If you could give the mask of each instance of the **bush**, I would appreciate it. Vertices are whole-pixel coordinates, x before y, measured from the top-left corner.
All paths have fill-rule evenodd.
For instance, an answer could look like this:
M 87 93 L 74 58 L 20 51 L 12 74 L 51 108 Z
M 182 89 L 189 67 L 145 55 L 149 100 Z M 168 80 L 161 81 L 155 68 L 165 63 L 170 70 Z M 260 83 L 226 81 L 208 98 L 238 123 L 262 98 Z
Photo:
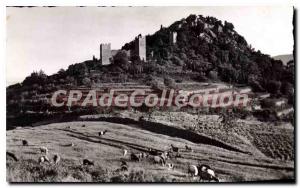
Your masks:
M 270 80 L 272 81 L 267 82 L 266 86 L 264 87 L 268 90 L 267 91 L 273 94 L 278 94 L 280 93 L 281 83 L 280 81 Z
M 218 72 L 214 71 L 210 71 L 208 74 L 209 79 L 213 80 L 214 81 L 218 80 Z
M 183 66 L 184 65 L 184 61 L 177 57 L 178 56 L 173 56 L 171 59 L 171 60 L 173 63 L 174 64 L 178 66 Z
M 165 77 L 164 80 L 164 82 L 165 86 L 166 86 L 170 88 L 176 88 L 176 84 L 174 80 L 175 79 L 173 79 L 169 77 Z

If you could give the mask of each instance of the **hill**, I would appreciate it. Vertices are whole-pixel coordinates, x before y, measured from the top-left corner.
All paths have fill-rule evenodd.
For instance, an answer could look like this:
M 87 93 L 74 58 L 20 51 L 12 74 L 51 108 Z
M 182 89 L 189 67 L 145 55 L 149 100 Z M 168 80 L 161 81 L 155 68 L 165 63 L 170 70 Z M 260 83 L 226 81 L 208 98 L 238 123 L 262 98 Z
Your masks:
M 166 125 L 167 121 L 162 119 L 167 118 L 167 113 L 158 113 L 152 117 L 158 122 L 147 126 L 145 122 L 140 122 L 133 120 L 118 119 L 108 122 L 109 118 L 105 121 L 99 120 L 97 116 L 82 116 L 80 121 L 56 123 L 35 127 L 19 128 L 7 132 L 7 148 L 19 158 L 20 162 L 15 162 L 8 158 L 7 163 L 7 180 L 11 182 L 45 181 L 54 182 L 66 181 L 71 182 L 193 182 L 203 181 L 196 177 L 192 178 L 188 173 L 188 164 L 205 164 L 212 167 L 221 182 L 259 181 L 293 181 L 294 163 L 289 156 L 293 156 L 292 145 L 282 145 L 283 142 L 289 142 L 293 140 L 293 130 L 286 127 L 279 127 L 275 129 L 262 124 L 258 126 L 241 124 L 226 133 L 217 123 L 212 123 L 217 116 L 202 116 L 204 125 L 199 125 L 199 132 L 190 132 L 188 137 L 184 135 L 189 130 L 184 128 L 180 122 Z M 166 162 L 174 164 L 174 169 L 170 169 L 166 166 L 162 166 L 153 162 L 153 155 L 138 162 L 130 161 L 130 153 L 144 152 L 148 154 L 149 150 L 168 151 L 171 144 L 180 148 L 179 154 L 173 153 L 171 158 Z M 51 160 L 52 156 L 58 152 L 62 159 L 58 165 L 45 163 L 41 165 L 37 162 L 40 155 L 39 146 L 46 146 L 49 150 L 49 156 Z M 82 160 L 85 158 L 95 161 L 95 166 L 90 167 L 82 165 Z M 175 123 L 182 118 L 194 119 L 190 115 L 183 113 L 177 113 Z M 128 165 L 128 171 L 118 172 L 121 162 L 125 160 Z M 108 130 L 104 136 L 98 136 L 98 131 Z M 22 146 L 22 139 L 29 141 L 29 146 Z M 123 157 L 123 149 L 127 149 L 129 154 Z M 192 126 L 189 121 L 185 121 L 185 126 Z M 185 145 L 191 147 L 193 151 L 186 150 Z M 221 136 L 208 137 L 210 133 Z M 270 143 L 272 148 L 267 147 Z
M 285 66 L 286 64 L 287 66 L 287 62 L 292 61 L 294 60 L 293 55 L 294 54 L 287 54 L 283 55 L 280 55 L 272 57 L 273 59 L 277 60 L 281 60 Z

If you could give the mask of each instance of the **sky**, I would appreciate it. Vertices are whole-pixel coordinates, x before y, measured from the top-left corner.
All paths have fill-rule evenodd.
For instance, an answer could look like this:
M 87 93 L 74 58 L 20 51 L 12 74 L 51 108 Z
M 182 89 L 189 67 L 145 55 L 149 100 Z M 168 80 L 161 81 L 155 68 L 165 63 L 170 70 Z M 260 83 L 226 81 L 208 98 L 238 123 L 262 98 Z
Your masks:
M 284 54 L 292 54 L 294 42 L 293 35 L 293 8 L 290 6 L 240 7 L 236 6 L 230 7 L 223 7 L 220 6 L 216 7 L 61 7 L 49 8 L 43 7 L 23 8 L 7 7 L 6 32 L 6 84 L 8 85 L 23 81 L 25 77 L 29 75 L 34 71 L 44 70 L 46 74 L 50 75 L 57 72 L 61 68 L 66 69 L 69 65 L 91 59 L 94 55 L 99 59 L 99 47 L 100 43 L 111 43 L 112 49 L 119 49 L 127 42 L 131 41 L 139 34 L 145 35 L 151 34 L 160 29 L 160 25 L 169 26 L 174 22 L 186 17 L 191 14 L 200 14 L 204 16 L 213 16 L 223 21 L 226 20 L 234 24 L 236 31 L 243 36 L 255 49 L 272 56 Z

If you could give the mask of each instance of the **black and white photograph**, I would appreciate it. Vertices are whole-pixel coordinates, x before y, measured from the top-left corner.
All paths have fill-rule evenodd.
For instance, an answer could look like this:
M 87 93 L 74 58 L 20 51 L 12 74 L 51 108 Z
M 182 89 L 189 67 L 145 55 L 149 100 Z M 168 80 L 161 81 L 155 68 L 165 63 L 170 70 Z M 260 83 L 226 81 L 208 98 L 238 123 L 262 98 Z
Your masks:
M 13 183 L 169 183 L 175 184 L 184 183 L 200 184 L 205 183 L 296 183 L 296 91 L 295 46 L 297 10 L 292 6 L 262 6 L 6 6 L 6 146 L 6 182 Z

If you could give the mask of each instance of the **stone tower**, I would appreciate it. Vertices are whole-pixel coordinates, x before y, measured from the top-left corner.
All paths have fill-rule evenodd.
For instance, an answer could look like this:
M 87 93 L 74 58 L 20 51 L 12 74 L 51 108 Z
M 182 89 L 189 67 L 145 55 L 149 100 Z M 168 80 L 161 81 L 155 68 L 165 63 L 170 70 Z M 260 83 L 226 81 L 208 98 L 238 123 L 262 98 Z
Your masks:
M 176 44 L 177 40 L 177 32 L 171 32 L 169 38 L 170 45 L 175 44 Z
M 142 61 L 146 61 L 146 39 L 145 35 L 144 37 L 140 34 L 139 33 L 138 37 L 135 38 L 135 55 L 138 55 Z
M 107 44 L 100 44 L 100 58 L 102 65 L 106 65 L 110 64 L 111 52 L 111 44 L 109 43 Z

